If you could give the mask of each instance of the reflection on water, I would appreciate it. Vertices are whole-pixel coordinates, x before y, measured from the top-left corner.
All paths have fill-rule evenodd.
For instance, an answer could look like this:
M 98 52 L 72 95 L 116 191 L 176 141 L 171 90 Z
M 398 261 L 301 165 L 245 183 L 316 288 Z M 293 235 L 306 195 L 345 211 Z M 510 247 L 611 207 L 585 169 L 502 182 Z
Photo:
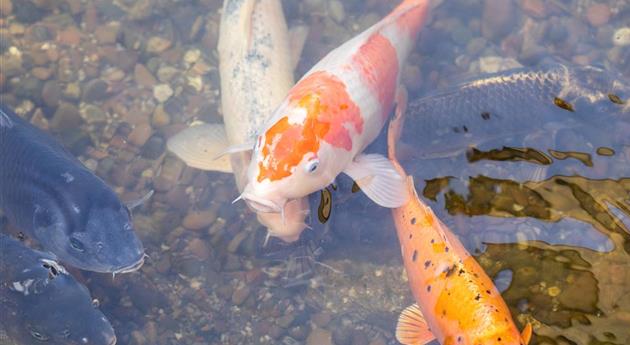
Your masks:
M 244 204 L 231 204 L 237 193 L 231 176 L 194 170 L 165 152 L 165 140 L 196 120 L 221 123 L 216 49 L 221 0 L 88 0 L 84 1 L 2 0 L 0 4 L 0 99 L 36 125 L 54 133 L 79 158 L 117 190 L 123 200 L 137 200 L 152 189 L 156 194 L 134 212 L 134 224 L 150 256 L 139 273 L 112 276 L 71 271 L 87 285 L 116 329 L 120 344 L 393 344 L 396 315 L 412 300 L 403 271 L 390 212 L 371 203 L 344 175 L 326 193 L 311 196 L 310 228 L 298 243 L 289 245 L 273 240 L 264 246 L 265 232 Z M 630 8 L 626 0 L 544 1 L 457 0 L 442 2 L 419 40 L 403 78 L 416 105 L 410 107 L 400 157 L 422 195 L 493 277 L 499 272 L 511 272 L 511 282 L 502 274 L 506 300 L 518 322 L 532 321 L 536 335 L 531 344 L 630 344 L 630 163 L 630 120 L 627 88 L 630 77 Z M 283 0 L 289 24 L 307 23 L 311 30 L 296 74 L 302 74 L 328 51 L 375 22 L 392 8 L 394 1 Z M 416 101 L 420 97 L 456 92 L 457 86 L 505 69 L 525 66 L 524 71 L 559 63 L 572 68 L 593 64 L 604 68 L 577 81 L 590 95 L 599 95 L 605 107 L 584 107 L 584 102 L 544 87 L 538 102 L 532 102 L 531 93 L 511 91 L 502 84 L 475 98 L 457 96 L 452 102 Z M 384 153 L 383 137 L 368 149 Z M 462 104 L 458 111 L 448 111 L 453 104 Z M 479 110 L 489 104 L 500 105 L 490 110 Z M 421 109 L 442 110 L 422 114 Z

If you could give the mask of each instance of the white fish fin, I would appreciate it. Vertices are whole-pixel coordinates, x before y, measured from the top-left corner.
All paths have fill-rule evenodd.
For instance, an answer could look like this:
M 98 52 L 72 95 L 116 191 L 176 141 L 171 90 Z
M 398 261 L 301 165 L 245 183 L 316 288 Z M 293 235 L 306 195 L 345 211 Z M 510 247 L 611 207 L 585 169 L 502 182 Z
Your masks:
M 428 325 L 417 304 L 413 304 L 407 308 L 400 314 L 396 328 L 396 339 L 401 343 L 407 345 L 423 345 L 429 343 L 436 338 L 430 330 Z
M 229 156 L 217 158 L 219 154 L 227 150 L 228 146 L 228 141 L 223 124 L 201 124 L 185 129 L 169 139 L 167 143 L 168 149 L 185 162 L 188 166 L 204 170 L 231 173 L 232 169 Z
M 300 60 L 300 57 L 308 35 L 309 33 L 309 27 L 305 25 L 297 25 L 289 29 L 289 41 L 291 58 L 292 70 L 295 70 Z
M 398 173 L 390 161 L 380 154 L 359 154 L 348 166 L 343 172 L 351 177 L 368 197 L 383 207 L 392 208 L 400 207 L 406 203 L 409 197 L 404 178 Z
M 13 123 L 7 114 L 5 114 L 3 110 L 0 109 L 0 127 L 12 128 L 13 127 Z

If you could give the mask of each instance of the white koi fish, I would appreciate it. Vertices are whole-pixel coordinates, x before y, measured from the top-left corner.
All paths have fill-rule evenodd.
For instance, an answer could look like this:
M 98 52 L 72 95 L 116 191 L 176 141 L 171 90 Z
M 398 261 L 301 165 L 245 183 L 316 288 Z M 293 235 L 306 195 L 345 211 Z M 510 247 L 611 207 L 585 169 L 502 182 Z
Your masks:
M 269 118 L 294 83 L 293 70 L 307 34 L 306 27 L 297 27 L 289 33 L 282 10 L 281 0 L 224 0 L 218 47 L 220 66 L 221 88 L 221 102 L 224 124 L 203 124 L 190 127 L 171 138 L 168 143 L 168 148 L 190 166 L 205 170 L 227 172 L 234 172 L 238 190 L 242 192 L 246 182 L 246 174 L 251 154 L 244 152 L 215 159 L 230 146 L 251 142 L 258 131 Z M 258 213 L 258 220 L 268 228 L 270 234 L 288 242 L 296 241 L 306 225 L 304 221 L 309 209 L 307 198 L 298 198 L 283 206 L 284 219 L 278 214 Z
M 397 172 L 387 158 L 379 154 L 363 154 L 363 150 L 376 138 L 387 120 L 400 90 L 401 71 L 427 16 L 429 5 L 429 0 L 405 0 L 382 20 L 331 52 L 312 68 L 290 91 L 256 139 L 252 158 L 248 171 L 248 182 L 241 196 L 251 207 L 259 212 L 281 212 L 288 201 L 303 197 L 332 183 L 338 174 L 342 172 L 354 179 L 364 193 L 378 204 L 388 208 L 401 207 L 409 198 L 404 178 Z M 233 147 L 230 151 L 235 152 L 242 148 Z

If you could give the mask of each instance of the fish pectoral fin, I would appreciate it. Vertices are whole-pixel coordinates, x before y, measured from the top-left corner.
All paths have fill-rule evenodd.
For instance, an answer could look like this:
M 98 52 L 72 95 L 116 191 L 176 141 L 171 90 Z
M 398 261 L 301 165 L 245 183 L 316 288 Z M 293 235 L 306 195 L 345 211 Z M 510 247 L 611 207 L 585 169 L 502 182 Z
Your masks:
M 202 124 L 190 127 L 180 132 L 168 140 L 167 145 L 168 149 L 178 157 L 184 161 L 188 166 L 203 170 L 231 173 L 232 169 L 229 156 L 222 157 L 218 157 L 223 152 L 228 150 L 228 142 L 225 130 L 223 124 Z
M 531 323 L 527 323 L 527 324 L 523 329 L 521 333 L 521 337 L 524 343 L 524 344 L 528 344 L 531 338 L 532 334 L 532 327 Z
M 404 310 L 399 317 L 396 329 L 396 337 L 399 342 L 406 345 L 423 345 L 428 343 L 435 339 L 435 337 L 431 331 L 422 313 L 417 304 L 413 304 Z
M 379 154 L 360 154 L 352 161 L 344 171 L 348 175 L 352 178 L 367 196 L 381 206 L 389 208 L 395 208 L 403 206 L 409 198 L 409 194 L 405 184 L 405 180 L 397 171 L 391 162 L 386 158 Z

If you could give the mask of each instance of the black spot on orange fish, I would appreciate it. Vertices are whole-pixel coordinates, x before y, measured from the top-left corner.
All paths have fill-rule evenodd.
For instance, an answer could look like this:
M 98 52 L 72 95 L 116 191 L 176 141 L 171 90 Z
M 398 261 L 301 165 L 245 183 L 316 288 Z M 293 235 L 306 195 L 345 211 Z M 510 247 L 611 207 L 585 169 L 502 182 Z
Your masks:
M 412 256 L 412 262 L 415 262 L 417 257 L 417 250 L 414 250 Z
M 412 239 L 413 234 L 409 234 L 409 239 Z
M 456 267 L 456 265 L 454 265 L 447 268 L 443 271 L 445 273 L 445 277 L 449 277 L 455 271 Z
M 427 292 L 430 292 L 431 290 L 431 285 L 428 285 L 427 288 Z
M 480 300 L 481 297 L 480 294 L 477 294 L 475 298 L 476 301 Z
M 491 291 L 490 290 L 486 290 L 486 293 L 490 295 L 491 293 Z
M 430 260 L 426 260 L 428 261 L 425 261 L 424 266 L 426 270 L 431 264 L 431 261 Z
M 435 239 L 431 239 L 430 243 L 433 244 L 435 243 Z
M 574 108 L 573 105 L 566 101 L 558 97 L 555 97 L 554 100 L 554 104 L 560 108 L 571 112 L 574 112 Z
M 416 219 L 417 218 L 413 217 L 410 222 L 413 226 L 414 225 L 416 224 Z
M 445 252 L 449 252 L 449 248 L 447 245 L 445 248 Z

